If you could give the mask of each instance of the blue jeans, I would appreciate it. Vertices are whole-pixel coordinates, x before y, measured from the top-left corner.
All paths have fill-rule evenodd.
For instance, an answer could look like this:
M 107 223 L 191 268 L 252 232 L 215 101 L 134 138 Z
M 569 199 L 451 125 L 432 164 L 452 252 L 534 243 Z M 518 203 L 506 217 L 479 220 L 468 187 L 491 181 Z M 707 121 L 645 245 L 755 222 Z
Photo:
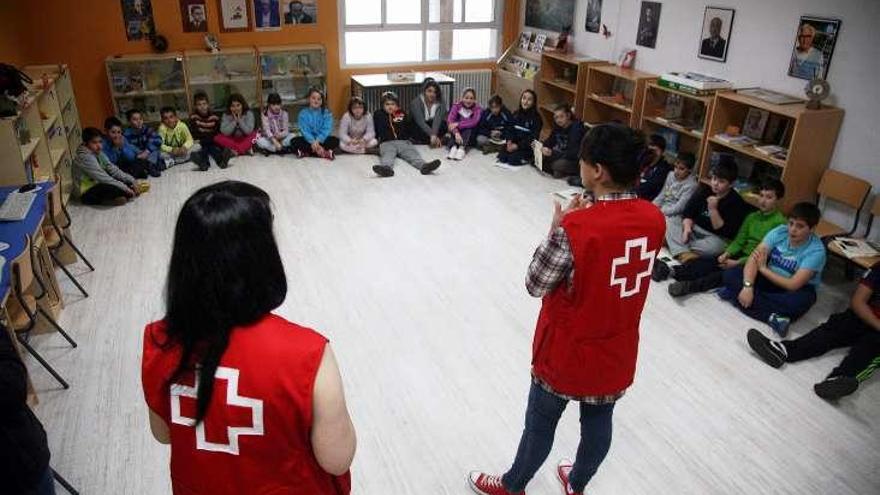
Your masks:
M 807 312 L 817 300 L 814 285 L 808 284 L 796 291 L 788 291 L 777 286 L 759 274 L 754 282 L 754 298 L 750 308 L 743 308 L 738 301 L 737 297 L 743 287 L 743 275 L 744 265 L 725 270 L 723 274 L 724 286 L 732 298 L 731 302 L 746 315 L 757 320 L 767 323 L 772 314 L 788 317 L 793 321 L 797 319 Z
M 514 463 L 502 479 L 503 486 L 510 492 L 521 492 L 545 461 L 552 447 L 555 431 L 559 420 L 569 401 L 554 395 L 533 383 L 530 389 L 524 429 Z M 569 480 L 574 492 L 581 492 L 597 470 L 609 450 L 612 434 L 612 415 L 615 404 L 593 405 L 580 402 L 581 439 Z

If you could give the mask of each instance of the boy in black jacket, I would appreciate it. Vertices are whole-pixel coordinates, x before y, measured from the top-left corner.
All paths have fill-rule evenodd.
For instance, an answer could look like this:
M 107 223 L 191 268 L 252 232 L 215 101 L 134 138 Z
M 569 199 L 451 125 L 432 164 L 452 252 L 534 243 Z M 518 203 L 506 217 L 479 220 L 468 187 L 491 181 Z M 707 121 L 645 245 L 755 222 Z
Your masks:
M 399 157 L 420 171 L 422 175 L 428 175 L 440 166 L 440 160 L 434 160 L 426 163 L 409 140 L 409 123 L 404 112 L 400 110 L 398 97 L 391 91 L 382 94 L 382 107 L 374 112 L 373 120 L 377 139 L 379 140 L 380 164 L 373 167 L 373 172 L 382 177 L 390 177 L 394 175 L 393 166 L 396 158 Z
M 526 89 L 521 96 L 519 108 L 513 115 L 512 123 L 505 129 L 505 138 L 506 142 L 503 149 L 498 153 L 497 161 L 515 166 L 525 165 L 533 162 L 534 158 L 532 144 L 540 135 L 543 123 L 541 118 L 536 109 L 537 103 L 537 95 L 532 89 Z
M 580 145 L 584 135 L 584 125 L 574 117 L 570 104 L 559 104 L 554 111 L 554 126 L 548 139 L 543 142 L 542 152 L 544 156 L 543 164 L 544 172 L 553 174 L 554 178 L 562 178 L 580 175 L 579 159 Z
M 666 147 L 666 139 L 656 133 L 649 137 L 648 149 L 650 160 L 640 176 L 640 180 L 636 191 L 639 197 L 652 202 L 662 190 L 669 172 L 672 170 L 672 166 L 665 160 L 664 155 Z
M 512 121 L 512 117 L 509 111 L 504 105 L 502 99 L 499 95 L 493 95 L 488 102 L 488 110 L 483 112 L 480 123 L 477 129 L 477 147 L 482 150 L 484 154 L 488 154 L 500 152 L 504 146 L 504 130 Z

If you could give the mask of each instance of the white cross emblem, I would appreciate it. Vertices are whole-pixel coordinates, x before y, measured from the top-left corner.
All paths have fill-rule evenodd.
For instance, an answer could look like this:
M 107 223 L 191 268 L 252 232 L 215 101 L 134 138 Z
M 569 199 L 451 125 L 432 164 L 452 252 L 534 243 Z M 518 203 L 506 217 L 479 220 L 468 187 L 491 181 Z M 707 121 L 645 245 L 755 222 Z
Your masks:
M 226 391 L 227 405 L 251 408 L 252 426 L 248 427 L 241 427 L 227 426 L 227 434 L 228 444 L 207 442 L 205 432 L 205 420 L 196 425 L 195 419 L 181 415 L 180 397 L 188 397 L 196 400 L 199 381 L 196 373 L 195 384 L 191 387 L 175 383 L 171 387 L 171 419 L 172 423 L 185 426 L 196 426 L 196 449 L 239 455 L 239 435 L 256 435 L 260 436 L 264 435 L 263 414 L 263 400 L 238 396 L 238 389 L 239 369 L 222 367 L 217 368 L 214 378 L 226 380 L 227 386 Z
M 625 252 L 622 257 L 614 258 L 612 262 L 611 279 L 610 284 L 612 287 L 616 285 L 620 285 L 620 298 L 627 298 L 640 292 L 642 280 L 651 275 L 656 254 L 656 250 L 652 251 L 647 251 L 647 237 L 640 237 L 642 238 L 633 239 L 626 241 L 625 248 Z M 647 260 L 647 269 L 644 271 L 632 273 L 633 269 L 638 269 L 635 262 L 631 258 L 631 253 L 638 249 L 638 260 L 643 262 Z M 628 284 L 634 277 L 634 282 L 631 289 L 627 289 Z M 624 272 L 631 272 L 618 275 L 618 269 Z M 631 267 L 629 271 L 625 269 Z

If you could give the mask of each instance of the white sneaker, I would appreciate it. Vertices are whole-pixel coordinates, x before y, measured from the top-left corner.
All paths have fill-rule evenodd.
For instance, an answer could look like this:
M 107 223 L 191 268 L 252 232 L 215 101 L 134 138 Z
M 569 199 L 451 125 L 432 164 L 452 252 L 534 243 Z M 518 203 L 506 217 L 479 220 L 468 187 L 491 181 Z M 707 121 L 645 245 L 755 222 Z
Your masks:
M 446 157 L 446 159 L 454 160 L 457 154 L 458 147 L 454 146 L 450 148 Z
M 459 147 L 455 156 L 454 159 L 458 160 L 462 160 L 464 159 L 466 155 L 466 151 L 465 147 Z
M 170 158 L 165 158 L 164 162 L 165 164 L 165 168 L 168 169 L 169 169 L 175 166 L 175 161 L 174 159 L 169 157 Z

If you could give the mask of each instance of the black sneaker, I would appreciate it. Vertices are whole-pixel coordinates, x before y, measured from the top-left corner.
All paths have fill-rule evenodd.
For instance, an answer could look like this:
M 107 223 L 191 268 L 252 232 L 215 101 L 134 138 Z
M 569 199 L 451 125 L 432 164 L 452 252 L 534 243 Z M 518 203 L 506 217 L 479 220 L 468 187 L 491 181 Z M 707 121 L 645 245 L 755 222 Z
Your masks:
M 210 166 L 210 162 L 208 156 L 196 153 L 192 155 L 191 159 L 193 163 L 197 165 L 199 171 L 207 171 Z
M 371 168 L 375 173 L 381 177 L 390 177 L 394 175 L 394 172 L 392 167 L 385 165 L 376 165 Z
M 766 337 L 756 329 L 749 329 L 747 333 L 747 341 L 752 350 L 767 364 L 775 368 L 779 368 L 785 363 L 786 355 L 783 344 L 772 341 Z
M 671 271 L 670 267 L 664 262 L 660 259 L 656 259 L 654 265 L 651 276 L 652 280 L 658 282 L 666 280 L 669 276 Z
M 676 281 L 668 286 L 668 292 L 670 296 L 675 297 L 679 297 L 687 295 L 695 292 L 694 288 L 694 284 L 690 281 Z
M 235 154 L 228 148 L 224 148 L 222 152 L 221 159 L 217 165 L 222 169 L 227 168 L 231 159 L 235 157 Z
M 430 174 L 440 166 L 441 164 L 440 160 L 433 160 L 422 165 L 420 171 L 422 175 L 426 175 Z
M 827 378 L 823 381 L 814 385 L 814 391 L 820 397 L 826 400 L 835 400 L 853 393 L 858 389 L 859 383 L 855 377 L 845 376 L 833 376 Z

